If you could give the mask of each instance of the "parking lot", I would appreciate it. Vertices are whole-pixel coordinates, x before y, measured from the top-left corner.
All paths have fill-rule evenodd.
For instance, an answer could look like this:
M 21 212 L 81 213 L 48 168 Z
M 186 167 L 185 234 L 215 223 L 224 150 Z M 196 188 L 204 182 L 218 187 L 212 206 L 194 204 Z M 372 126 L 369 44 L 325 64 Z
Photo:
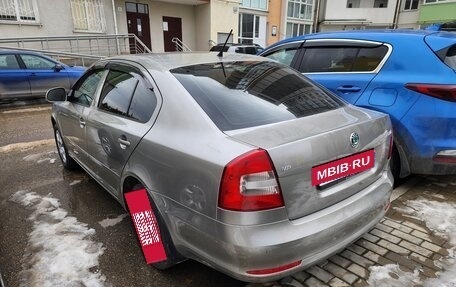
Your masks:
M 306 286 L 456 286 L 456 256 L 453 251 L 456 244 L 456 176 L 414 176 L 407 179 L 394 191 L 392 204 L 385 218 L 373 229 L 346 249 L 319 264 L 276 282 L 261 284 L 249 284 L 237 281 L 202 264 L 190 260 L 166 271 L 158 271 L 145 264 L 136 236 L 129 217 L 117 202 L 83 171 L 69 172 L 63 169 L 55 148 L 49 117 L 50 107 L 45 105 L 32 108 L 0 109 L 0 164 L 1 168 L 0 185 L 0 269 L 8 286 L 35 286 L 43 277 L 47 277 L 47 282 L 70 282 L 70 286 Z

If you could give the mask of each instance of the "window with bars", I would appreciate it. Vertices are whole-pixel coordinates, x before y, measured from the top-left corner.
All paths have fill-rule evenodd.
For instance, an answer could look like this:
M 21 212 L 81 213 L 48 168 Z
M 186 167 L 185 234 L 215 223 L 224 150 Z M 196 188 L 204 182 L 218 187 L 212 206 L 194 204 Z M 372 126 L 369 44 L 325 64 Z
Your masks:
M 39 22 L 38 15 L 37 5 L 36 0 L 0 0 L 0 21 L 22 22 L 26 22 L 35 23 Z
M 102 0 L 71 0 L 71 5 L 74 28 L 76 31 L 99 32 L 105 32 L 106 28 L 106 23 L 103 9 L 103 5 Z
M 290 18 L 294 18 L 307 20 L 311 20 L 312 18 L 312 14 L 313 0 L 289 0 L 288 3 L 287 16 Z
M 418 9 L 419 0 L 407 0 L 405 1 L 404 10 L 414 10 Z

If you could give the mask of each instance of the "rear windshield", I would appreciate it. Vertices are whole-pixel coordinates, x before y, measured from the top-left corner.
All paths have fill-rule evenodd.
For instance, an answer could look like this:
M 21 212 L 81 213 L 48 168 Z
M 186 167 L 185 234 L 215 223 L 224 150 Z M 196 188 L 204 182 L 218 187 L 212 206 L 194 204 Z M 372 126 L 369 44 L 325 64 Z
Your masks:
M 265 61 L 244 61 L 237 62 L 202 64 L 183 67 L 171 70 L 173 74 L 187 90 L 218 127 L 223 131 L 252 127 L 284 121 L 332 110 L 344 105 L 342 101 L 319 88 L 298 72 L 288 67 L 278 63 Z

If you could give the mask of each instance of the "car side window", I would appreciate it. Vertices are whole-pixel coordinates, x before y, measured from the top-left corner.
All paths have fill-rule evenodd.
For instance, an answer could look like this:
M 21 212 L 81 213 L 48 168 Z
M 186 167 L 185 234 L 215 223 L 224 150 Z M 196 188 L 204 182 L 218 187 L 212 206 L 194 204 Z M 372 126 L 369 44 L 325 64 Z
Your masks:
M 81 79 L 77 82 L 73 88 L 73 93 L 67 100 L 73 103 L 88 106 L 92 103 L 94 96 L 103 74 L 105 70 L 98 69 L 100 70 L 94 70 L 83 75 Z
M 385 56 L 388 50 L 387 46 L 368 47 L 312 47 L 306 48 L 299 69 L 300 72 L 305 73 L 338 72 L 370 72 L 375 70 Z
M 15 55 L 9 54 L 11 55 L 0 55 L 0 70 L 16 69 L 20 69 L 19 63 L 18 63 L 16 58 Z
M 38 56 L 32 55 L 20 55 L 27 69 L 42 70 L 51 70 L 55 68 L 56 63 L 44 58 Z
M 292 47 L 294 48 L 285 48 L 277 50 L 271 53 L 272 54 L 265 55 L 265 57 L 275 60 L 283 64 L 290 66 L 291 63 L 297 51 L 297 47 Z
M 147 122 L 155 109 L 157 102 L 156 96 L 152 90 L 145 85 L 145 80 L 136 72 L 123 67 L 123 71 L 115 70 L 110 70 L 108 74 L 101 93 L 99 107 L 101 109 L 109 112 L 128 117 L 141 122 Z

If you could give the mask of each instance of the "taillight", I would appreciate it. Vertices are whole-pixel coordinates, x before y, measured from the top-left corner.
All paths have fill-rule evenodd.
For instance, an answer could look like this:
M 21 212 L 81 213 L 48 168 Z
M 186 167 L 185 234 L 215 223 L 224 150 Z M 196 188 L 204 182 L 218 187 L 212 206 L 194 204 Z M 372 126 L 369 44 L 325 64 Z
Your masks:
M 456 85 L 430 84 L 424 84 L 410 83 L 405 85 L 406 88 L 423 94 L 437 98 L 443 100 L 452 102 L 456 102 Z
M 259 149 L 244 154 L 231 161 L 225 167 L 222 177 L 218 204 L 220 208 L 237 211 L 256 211 L 280 207 L 284 205 L 279 184 L 277 180 L 276 173 L 268 153 L 265 150 Z

